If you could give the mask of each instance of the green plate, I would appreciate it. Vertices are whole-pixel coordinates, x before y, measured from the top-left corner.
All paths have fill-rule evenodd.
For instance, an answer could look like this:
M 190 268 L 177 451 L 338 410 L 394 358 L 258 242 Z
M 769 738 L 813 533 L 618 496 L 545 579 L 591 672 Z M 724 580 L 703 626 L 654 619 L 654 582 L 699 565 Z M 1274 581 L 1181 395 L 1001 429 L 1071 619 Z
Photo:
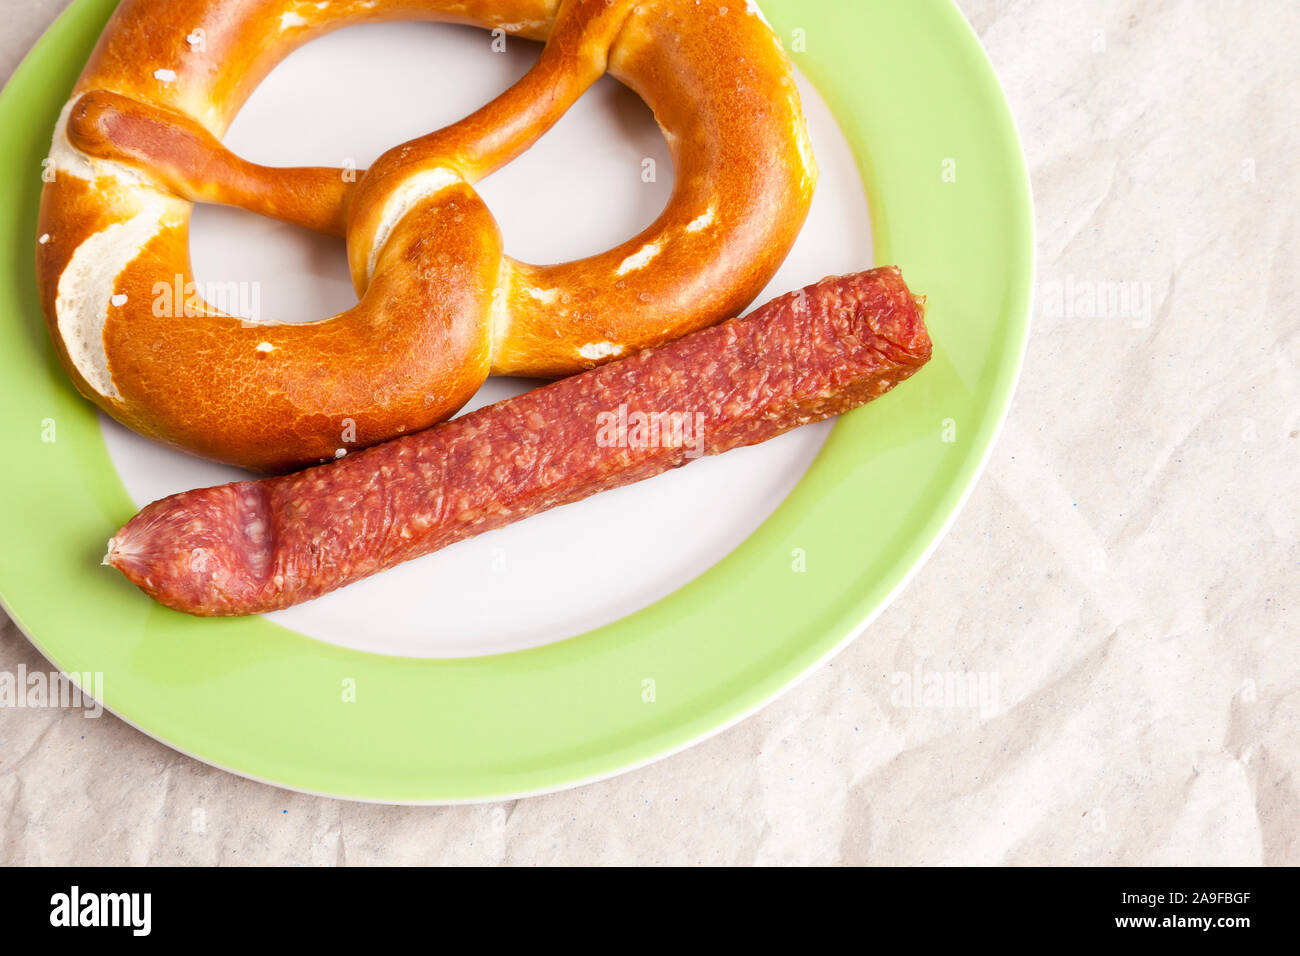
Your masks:
M 365 654 L 316 641 L 263 620 L 201 621 L 162 609 L 99 564 L 104 543 L 134 510 L 105 449 L 95 412 L 67 383 L 47 339 L 35 290 L 33 244 L 42 165 L 55 119 L 115 0 L 79 0 L 47 31 L 0 96 L 0 181 L 10 185 L 0 216 L 0 433 L 8 460 L 0 476 L 0 596 L 17 623 L 50 660 L 67 672 L 103 672 L 105 706 L 173 748 L 243 775 L 306 791 L 386 802 L 450 802 L 499 798 L 560 788 L 627 770 L 688 746 L 753 712 L 859 633 L 933 549 L 972 487 L 1008 406 L 1025 348 L 1033 273 L 1032 211 L 1028 180 L 1013 121 L 992 70 L 967 22 L 948 0 L 768 0 L 762 6 L 786 44 L 803 30 L 794 58 L 829 103 L 858 159 L 870 203 L 877 261 L 900 264 L 912 287 L 927 295 L 936 357 L 923 373 L 896 392 L 840 421 L 800 485 L 753 536 L 715 567 L 660 603 L 595 631 L 538 649 L 473 659 L 419 660 Z

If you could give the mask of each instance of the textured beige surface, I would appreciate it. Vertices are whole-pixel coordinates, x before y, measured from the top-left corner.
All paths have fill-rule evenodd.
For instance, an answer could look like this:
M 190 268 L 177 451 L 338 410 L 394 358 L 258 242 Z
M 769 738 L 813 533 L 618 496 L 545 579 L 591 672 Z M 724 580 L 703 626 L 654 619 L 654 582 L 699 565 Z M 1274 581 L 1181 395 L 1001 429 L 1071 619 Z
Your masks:
M 761 714 L 686 753 L 611 781 L 543 798 L 471 808 L 386 808 L 311 798 L 244 781 L 179 756 L 109 716 L 91 720 L 72 710 L 0 710 L 0 863 L 926 863 L 1300 863 L 1300 649 L 1296 649 L 1300 512 L 1300 388 L 1297 310 L 1300 67 L 1294 53 L 1300 7 L 1289 0 L 1255 0 L 1244 17 L 1237 5 L 1207 0 L 1069 3 L 1064 0 L 961 0 L 1003 78 L 1024 137 L 1035 186 L 1039 227 L 1039 297 L 1024 379 L 986 474 L 942 547 L 888 611 L 844 653 Z M 6 74 L 63 3 L 8 0 L 0 63 Z M 950 674 L 973 678 L 985 704 L 905 692 L 918 669 L 922 681 Z M 7 621 L 0 637 L 0 672 L 45 664 Z M 1088 300 L 1112 282 L 1137 292 L 1105 311 Z

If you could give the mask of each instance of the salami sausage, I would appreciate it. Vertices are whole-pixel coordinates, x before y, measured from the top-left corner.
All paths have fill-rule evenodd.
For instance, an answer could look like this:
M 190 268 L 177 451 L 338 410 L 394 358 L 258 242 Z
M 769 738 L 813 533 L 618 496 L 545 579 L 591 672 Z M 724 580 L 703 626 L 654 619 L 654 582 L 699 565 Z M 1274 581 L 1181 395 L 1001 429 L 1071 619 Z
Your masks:
M 292 475 L 245 481 L 173 495 L 145 507 L 111 540 L 105 561 L 165 606 L 200 616 L 233 616 L 273 611 L 303 602 L 410 559 L 558 506 L 656 475 L 700 457 L 762 442 L 800 426 L 841 414 L 884 394 L 919 370 L 930 358 L 931 344 L 924 322 L 924 300 L 911 294 L 896 267 L 824 281 L 710 329 L 488 407 L 458 419 Z

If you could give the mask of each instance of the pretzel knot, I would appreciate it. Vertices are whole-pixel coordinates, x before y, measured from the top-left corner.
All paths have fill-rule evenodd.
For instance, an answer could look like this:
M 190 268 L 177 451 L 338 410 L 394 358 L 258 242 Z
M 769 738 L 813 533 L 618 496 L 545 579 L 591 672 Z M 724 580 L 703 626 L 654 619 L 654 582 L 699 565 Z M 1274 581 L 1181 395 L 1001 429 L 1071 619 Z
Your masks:
M 367 0 L 324 4 L 297 0 L 124 0 L 107 27 L 55 130 L 51 178 L 42 197 L 37 264 L 42 303 L 58 352 L 79 390 L 112 416 L 143 434 L 214 459 L 266 471 L 287 470 L 430 426 L 455 414 L 491 374 L 557 378 L 654 346 L 739 314 L 766 285 L 789 251 L 806 217 L 817 177 L 790 63 L 752 1 L 724 5 L 686 0 Z M 399 18 L 455 21 L 546 42 L 534 68 L 500 97 L 458 123 L 392 149 L 364 172 L 324 168 L 269 169 L 234 156 L 219 142 L 240 106 L 274 64 L 307 40 L 357 22 Z M 669 206 L 644 233 L 601 255 L 559 265 L 529 265 L 505 256 L 500 229 L 472 185 L 527 150 L 606 71 L 628 85 L 650 105 L 670 144 L 677 179 Z M 230 205 L 345 238 L 358 304 L 340 315 L 301 325 L 243 319 L 198 296 L 188 262 L 189 218 L 197 201 Z

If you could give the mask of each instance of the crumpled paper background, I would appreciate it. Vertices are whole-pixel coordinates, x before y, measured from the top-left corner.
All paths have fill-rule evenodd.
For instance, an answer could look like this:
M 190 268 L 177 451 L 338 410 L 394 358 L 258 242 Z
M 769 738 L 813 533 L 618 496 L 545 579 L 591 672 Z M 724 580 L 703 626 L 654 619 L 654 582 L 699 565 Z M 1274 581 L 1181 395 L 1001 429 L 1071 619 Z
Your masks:
M 758 715 L 695 748 L 645 769 L 569 792 L 497 805 L 427 809 L 363 805 L 299 795 L 237 778 L 175 753 L 108 715 L 91 721 L 72 709 L 0 709 L 0 864 L 199 863 L 1300 864 L 1300 625 L 1300 478 L 1300 377 L 1297 373 L 1300 144 L 1299 4 L 1258 0 L 1245 9 L 1211 0 L 960 0 L 1001 76 L 1022 131 L 1037 198 L 1039 269 L 1035 324 L 1018 398 L 984 476 L 945 542 L 895 603 L 849 649 Z M 8 0 L 0 66 L 6 77 L 65 0 Z M 0 634 L 0 672 L 49 668 L 7 619 Z M 951 675 L 983 682 L 985 707 L 926 687 Z

